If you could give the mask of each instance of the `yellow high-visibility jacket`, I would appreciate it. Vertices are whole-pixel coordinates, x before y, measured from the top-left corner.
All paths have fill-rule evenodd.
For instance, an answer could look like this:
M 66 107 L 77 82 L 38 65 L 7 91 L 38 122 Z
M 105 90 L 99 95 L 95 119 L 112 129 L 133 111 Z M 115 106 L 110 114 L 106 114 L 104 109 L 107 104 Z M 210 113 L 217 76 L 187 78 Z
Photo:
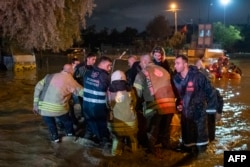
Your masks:
M 68 112 L 69 110 L 69 101 L 73 92 L 75 94 L 78 96 L 82 96 L 83 92 L 83 87 L 75 81 L 72 75 L 64 71 L 59 72 L 61 73 L 55 73 L 50 81 L 43 99 L 41 101 L 40 96 L 41 94 L 44 89 L 46 81 L 46 77 L 41 80 L 36 84 L 34 92 L 33 106 L 38 108 L 40 115 L 45 116 L 60 116 Z

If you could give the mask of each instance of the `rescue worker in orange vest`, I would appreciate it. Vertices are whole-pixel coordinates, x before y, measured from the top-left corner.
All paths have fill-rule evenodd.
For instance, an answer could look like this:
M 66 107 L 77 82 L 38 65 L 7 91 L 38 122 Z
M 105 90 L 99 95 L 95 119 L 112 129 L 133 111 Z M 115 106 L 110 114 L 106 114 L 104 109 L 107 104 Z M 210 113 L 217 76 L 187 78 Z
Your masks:
M 137 94 L 139 97 L 143 97 L 144 101 L 143 108 L 143 113 L 147 120 L 147 126 L 148 148 L 148 152 L 156 155 L 157 154 L 155 146 L 157 140 L 161 142 L 163 148 L 169 148 L 170 134 L 170 126 L 173 115 L 176 111 L 175 102 L 175 97 L 171 83 L 170 76 L 169 72 L 168 72 L 163 68 L 159 66 L 154 64 L 150 55 L 146 54 L 141 56 L 140 63 L 142 70 L 141 72 L 137 74 L 134 84 L 135 89 L 136 87 Z

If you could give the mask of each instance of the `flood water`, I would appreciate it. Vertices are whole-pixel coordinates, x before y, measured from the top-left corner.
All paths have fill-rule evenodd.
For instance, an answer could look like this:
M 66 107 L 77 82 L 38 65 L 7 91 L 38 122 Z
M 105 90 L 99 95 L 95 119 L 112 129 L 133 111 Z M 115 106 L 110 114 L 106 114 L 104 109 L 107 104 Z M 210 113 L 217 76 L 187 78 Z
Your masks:
M 72 142 L 72 139 L 66 139 L 62 142 L 58 144 L 54 144 L 49 141 L 46 127 L 43 123 L 40 116 L 34 115 L 32 111 L 33 95 L 34 87 L 38 80 L 42 78 L 47 73 L 59 71 L 64 63 L 68 61 L 67 58 L 60 57 L 60 58 L 41 63 L 38 69 L 33 71 L 17 72 L 10 71 L 6 72 L 0 72 L 0 165 L 1 167 L 10 166 L 34 166 L 38 167 L 63 166 L 118 166 L 122 167 L 129 166 L 135 167 L 144 166 L 187 166 L 191 167 L 208 166 L 223 166 L 223 152 L 226 150 L 250 150 L 250 97 L 250 58 L 231 58 L 230 60 L 240 67 L 243 72 L 242 80 L 233 80 L 223 79 L 213 81 L 214 86 L 220 90 L 224 98 L 225 104 L 221 122 L 218 122 L 216 129 L 216 140 L 210 144 L 206 155 L 202 157 L 192 158 L 183 153 L 179 153 L 172 151 L 163 151 L 164 159 L 157 159 L 150 155 L 145 154 L 143 150 L 139 150 L 138 152 L 133 154 L 126 150 L 122 156 L 114 157 L 108 157 L 104 156 L 99 148 L 86 147 L 79 143 Z

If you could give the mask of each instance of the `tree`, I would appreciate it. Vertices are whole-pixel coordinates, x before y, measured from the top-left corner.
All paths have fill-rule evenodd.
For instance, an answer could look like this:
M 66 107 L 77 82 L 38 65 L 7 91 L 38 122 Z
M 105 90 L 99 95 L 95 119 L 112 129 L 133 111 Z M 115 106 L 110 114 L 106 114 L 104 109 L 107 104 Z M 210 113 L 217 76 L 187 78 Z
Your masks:
M 169 41 L 169 44 L 172 48 L 177 49 L 182 49 L 184 45 L 186 42 L 186 36 L 185 34 L 180 32 L 176 32 L 171 38 Z
M 151 21 L 150 21 L 146 27 L 146 31 L 150 37 L 154 40 L 164 40 L 168 38 L 172 33 L 172 31 L 169 25 L 168 19 L 167 21 L 164 16 L 160 15 L 158 16 L 157 16 Z
M 9 39 L 24 48 L 28 49 L 32 49 L 34 48 L 38 50 L 48 49 L 52 49 L 54 51 L 64 50 L 72 46 L 74 41 L 80 41 L 80 30 L 86 26 L 85 17 L 90 16 L 95 5 L 92 0 L 7 0 L 0 0 L 0 27 L 2 31 L 2 36 Z
M 97 41 L 98 45 L 98 47 L 101 47 L 102 44 L 107 44 L 109 41 L 109 29 L 106 27 L 103 28 L 103 29 L 99 31 L 96 35 L 96 39 L 95 40 Z
M 244 38 L 244 39 L 241 40 L 236 42 L 233 47 L 234 47 L 234 51 L 237 52 L 250 52 L 250 46 L 249 48 L 250 38 L 250 25 L 246 24 L 247 25 L 241 25 L 241 33 Z
M 91 25 L 86 28 L 87 29 L 82 30 L 82 35 L 81 33 L 82 37 L 80 38 L 84 39 L 83 44 L 84 47 L 89 47 L 87 48 L 92 49 L 98 45 L 97 42 L 97 34 L 95 25 Z
M 138 34 L 138 33 L 137 29 L 132 28 L 130 27 L 126 27 L 124 31 L 122 32 L 121 33 L 122 41 L 124 45 L 132 45 L 134 42 Z
M 110 43 L 113 47 L 114 46 L 118 43 L 120 42 L 120 35 L 119 31 L 115 28 L 113 30 L 112 28 L 110 35 L 109 34 Z
M 224 49 L 229 50 L 233 45 L 234 44 L 238 41 L 243 39 L 243 37 L 241 36 L 239 28 L 237 28 L 234 26 L 230 25 L 227 27 L 223 24 L 219 22 L 213 24 L 213 32 L 214 42 L 220 43 Z

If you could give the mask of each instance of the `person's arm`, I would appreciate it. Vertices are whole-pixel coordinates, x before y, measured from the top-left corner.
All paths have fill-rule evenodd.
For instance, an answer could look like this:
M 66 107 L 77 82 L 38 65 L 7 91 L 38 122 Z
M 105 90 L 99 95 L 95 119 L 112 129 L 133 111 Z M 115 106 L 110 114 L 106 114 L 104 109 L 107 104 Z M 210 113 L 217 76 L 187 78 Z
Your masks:
M 74 95 L 83 97 L 83 87 L 72 77 L 74 76 L 70 76 L 68 77 L 69 81 L 69 84 L 70 82 L 69 87 L 69 92 L 73 93 Z
M 33 105 L 33 110 L 34 114 L 38 114 L 39 113 L 38 110 L 38 106 L 39 98 L 44 86 L 45 82 L 45 78 L 43 78 L 43 79 L 39 81 L 36 85 L 34 90 Z
M 71 92 L 77 96 L 83 97 L 83 88 L 79 83 L 74 80 L 75 84 L 74 82 L 75 87 L 74 85 L 74 90 L 75 91 Z
M 204 84 L 204 88 L 206 95 L 207 109 L 205 110 L 209 113 L 214 114 L 217 112 L 217 107 L 218 105 L 217 100 L 218 102 L 217 97 L 216 89 L 212 86 L 212 85 L 208 78 L 203 74 L 200 75 L 200 76 L 202 79 Z
M 216 121 L 220 121 L 221 119 L 221 115 L 223 111 L 224 102 L 223 98 L 218 90 L 216 88 L 217 102 L 217 108 L 216 117 Z
M 173 76 L 171 80 L 171 83 L 173 87 L 174 95 L 175 93 L 176 103 L 176 107 L 179 112 L 182 112 L 183 108 L 183 104 L 182 97 L 181 98 L 180 93 L 177 87 L 177 86 L 181 85 L 176 81 L 180 81 L 177 79 L 177 74 L 173 75 Z
M 109 113 L 109 119 L 108 117 L 109 121 L 112 121 L 114 117 L 113 110 L 112 101 L 111 96 L 111 92 L 108 90 L 106 94 L 107 103 L 106 103 Z
M 140 99 L 142 97 L 143 91 L 143 79 L 144 81 L 143 77 L 143 73 L 141 72 L 137 74 L 134 82 L 133 86 L 136 90 L 136 94 Z
M 131 91 L 132 102 L 131 102 L 133 107 L 135 108 L 133 109 L 136 109 L 137 101 L 136 91 L 133 87 Z

